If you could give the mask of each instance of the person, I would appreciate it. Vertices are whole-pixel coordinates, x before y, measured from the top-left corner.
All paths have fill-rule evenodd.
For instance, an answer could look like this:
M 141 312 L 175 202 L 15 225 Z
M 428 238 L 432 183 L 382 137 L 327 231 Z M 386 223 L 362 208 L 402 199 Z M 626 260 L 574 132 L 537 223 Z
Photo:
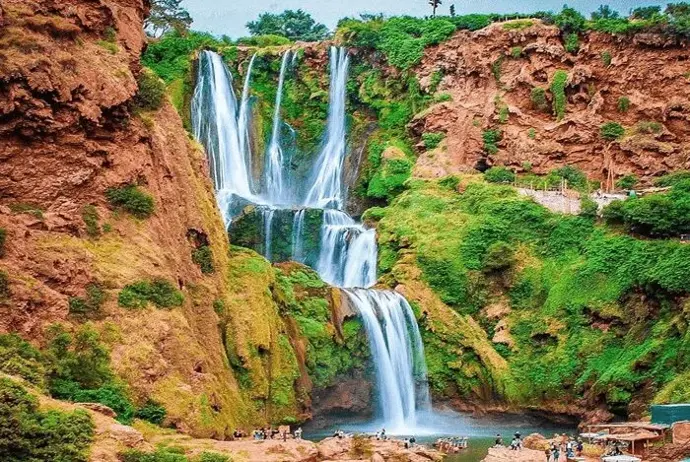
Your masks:
M 577 457 L 581 457 L 583 452 L 583 443 L 581 438 L 578 438 L 576 446 L 576 453 Z
M 503 442 L 502 438 L 500 434 L 497 434 L 495 442 L 495 446 L 499 447 L 503 446 Z
M 552 454 L 554 462 L 558 462 L 560 458 L 560 448 L 558 445 L 554 444 L 553 443 Z
M 573 440 L 571 439 L 569 439 L 566 444 L 566 457 L 570 458 L 574 457 L 574 447 Z
M 545 450 L 546 460 L 546 462 L 551 462 L 551 456 L 552 452 L 550 447 Z
M 295 439 L 301 440 L 302 436 L 302 430 L 300 426 L 294 433 Z
M 386 432 L 385 428 L 382 428 L 381 433 L 381 438 L 382 440 L 386 440 Z
M 510 450 L 517 450 L 519 445 L 518 440 L 516 437 L 514 437 L 511 442 L 510 446 Z

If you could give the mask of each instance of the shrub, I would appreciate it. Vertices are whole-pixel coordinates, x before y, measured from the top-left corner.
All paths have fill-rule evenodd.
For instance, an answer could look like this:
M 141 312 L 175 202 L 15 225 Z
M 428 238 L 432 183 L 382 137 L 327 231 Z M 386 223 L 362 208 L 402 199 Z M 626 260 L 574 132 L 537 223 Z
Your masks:
M 151 282 L 145 281 L 141 281 L 125 286 L 118 295 L 118 304 L 123 307 L 128 308 L 144 308 L 150 302 L 159 308 L 169 308 L 175 306 L 182 306 L 184 299 L 184 295 L 169 282 L 163 279 L 156 279 Z
M 497 144 L 502 138 L 502 134 L 500 130 L 496 129 L 490 129 L 484 131 L 482 135 L 484 146 L 484 151 L 491 155 L 498 153 L 498 148 Z
M 145 452 L 133 449 L 122 452 L 119 456 L 122 462 L 189 462 L 189 459 L 184 454 L 180 454 L 172 451 L 168 448 L 160 448 L 153 452 Z
M 120 422 L 126 424 L 130 424 L 135 414 L 135 409 L 128 396 L 124 385 L 112 382 L 96 389 L 74 389 L 66 398 L 75 402 L 93 402 L 102 404 L 111 408 L 117 414 L 116 419 Z
M 547 177 L 547 182 L 549 186 L 554 187 L 559 185 L 561 180 L 567 181 L 568 187 L 575 189 L 582 190 L 586 189 L 588 186 L 587 178 L 584 172 L 579 168 L 568 165 L 551 171 Z
M 491 244 L 487 249 L 483 262 L 483 270 L 487 272 L 499 272 L 511 268 L 515 262 L 514 248 L 506 242 L 499 241 Z
M 261 35 L 249 37 L 243 37 L 238 39 L 237 42 L 238 45 L 249 46 L 264 47 L 273 46 L 279 46 L 288 45 L 294 43 L 288 38 L 283 36 L 277 35 L 268 34 L 264 35 Z
M 460 178 L 454 175 L 450 175 L 443 178 L 438 181 L 439 186 L 440 186 L 453 191 L 457 191 L 458 187 L 460 183 Z
M 443 78 L 443 72 L 439 70 L 435 70 L 431 75 L 429 86 L 429 93 L 434 93 L 437 89 Z
M 586 20 L 584 16 L 575 9 L 564 6 L 563 10 L 559 14 L 554 17 L 554 24 L 561 30 L 563 34 L 576 34 L 584 31 L 586 27 Z
M 130 184 L 124 186 L 111 188 L 106 191 L 106 197 L 112 207 L 122 209 L 136 217 L 142 219 L 147 218 L 153 214 L 154 210 L 154 200 L 150 195 L 140 190 L 138 186 Z
M 628 112 L 628 111 L 630 107 L 630 99 L 626 96 L 621 96 L 618 100 L 617 107 L 618 111 L 622 113 Z
M 138 85 L 138 91 L 135 97 L 134 102 L 136 107 L 143 110 L 155 110 L 161 107 L 165 97 L 166 91 L 166 85 L 153 71 L 147 68 L 143 68 L 137 79 Z
M 509 118 L 509 109 L 507 105 L 503 104 L 502 104 L 499 109 L 499 113 L 498 118 L 499 123 L 504 124 L 508 122 Z
M 380 29 L 380 35 L 376 45 L 385 54 L 389 64 L 404 70 L 408 69 L 419 63 L 423 55 L 424 47 L 437 44 L 451 36 L 456 29 L 455 25 L 446 19 L 439 18 L 423 19 L 408 17 L 394 17 L 383 22 Z
M 636 126 L 636 132 L 642 134 L 659 134 L 663 130 L 663 126 L 661 123 L 652 121 L 640 121 Z
M 567 72 L 563 70 L 559 70 L 554 73 L 550 88 L 553 98 L 552 106 L 554 114 L 559 121 L 565 117 L 567 98 L 566 100 L 565 89 L 568 78 Z
M 570 53 L 575 54 L 579 51 L 580 45 L 579 41 L 579 37 L 576 33 L 572 33 L 566 35 L 564 39 L 564 47 L 566 51 Z
M 9 279 L 8 274 L 4 271 L 0 269 L 0 301 L 9 298 L 11 293 L 9 287 Z
M 598 213 L 598 204 L 588 196 L 583 196 L 580 201 L 580 211 L 579 216 L 592 219 L 596 218 Z
M 548 107 L 548 103 L 546 97 L 546 92 L 544 88 L 538 87 L 533 87 L 530 93 L 530 98 L 533 108 L 539 110 L 545 111 Z
M 518 47 L 520 46 L 511 48 L 511 56 L 516 59 L 521 57 L 522 55 L 522 47 Z
M 493 76 L 497 83 L 500 83 L 500 81 L 502 73 L 502 66 L 504 58 L 505 57 L 501 56 L 495 60 L 492 64 L 491 67 L 491 71 Z
M 662 187 L 668 187 L 673 186 L 685 181 L 690 180 L 690 170 L 682 170 L 657 178 L 654 182 L 655 186 Z
M 436 148 L 445 137 L 445 133 L 423 133 L 422 136 L 422 140 L 426 149 L 429 150 Z
M 9 334 L 0 334 L 0 371 L 7 374 L 21 377 L 30 383 L 40 388 L 44 388 L 45 376 L 44 358 L 41 353 L 29 343 L 25 341 L 17 334 L 13 333 Z
M 534 21 L 527 19 L 523 20 L 514 20 L 507 22 L 503 24 L 503 29 L 508 30 L 523 30 L 532 26 Z
M 200 453 L 195 462 L 231 462 L 230 457 L 219 453 L 216 453 L 205 451 Z
M 138 409 L 134 415 L 136 418 L 148 421 L 156 425 L 161 425 L 165 418 L 167 413 L 166 409 L 160 404 L 152 400 L 148 400 L 145 405 Z
M 97 237 L 100 235 L 99 216 L 95 206 L 91 205 L 85 205 L 82 210 L 82 218 L 85 224 L 87 233 L 90 237 Z
M 609 51 L 605 51 L 601 53 L 601 57 L 603 64 L 607 67 L 609 67 L 611 65 L 612 61 L 612 56 L 610 52 Z
M 619 189 L 628 190 L 632 189 L 637 184 L 638 180 L 637 176 L 633 174 L 629 174 L 622 177 L 616 182 L 615 186 Z
M 43 211 L 41 207 L 37 205 L 29 203 L 24 203 L 20 202 L 18 203 L 13 203 L 9 205 L 10 210 L 14 213 L 29 214 L 41 220 L 43 219 Z
M 484 177 L 486 181 L 493 183 L 512 183 L 515 181 L 516 177 L 515 173 L 511 170 L 507 168 L 502 166 L 492 167 L 485 172 L 484 173 Z
M 82 316 L 91 316 L 100 313 L 102 305 L 106 299 L 106 295 L 99 283 L 92 283 L 86 286 L 86 297 L 70 297 L 69 302 L 69 312 L 71 315 Z
M 385 160 L 381 168 L 375 174 L 370 181 L 367 191 L 367 196 L 373 198 L 390 200 L 397 195 L 403 190 L 405 181 L 410 177 L 413 165 L 411 161 L 406 158 L 393 159 Z
M 528 137 L 531 139 L 535 139 L 536 137 L 536 131 L 534 128 L 530 128 L 528 132 Z M 527 171 L 531 170 L 531 163 L 530 165 L 530 169 L 526 169 Z
M 5 246 L 6 242 L 7 234 L 6 230 L 4 228 L 0 228 L 0 258 L 2 258 L 5 254 Z
M 206 245 L 202 245 L 192 251 L 192 261 L 199 266 L 203 274 L 210 274 L 215 271 L 213 258 L 213 254 L 210 246 Z
M 53 410 L 45 412 L 39 411 L 38 400 L 20 385 L 7 378 L 0 378 L 0 451 L 0 460 L 11 462 L 30 461 L 84 462 L 88 461 L 88 449 L 94 437 L 94 425 L 89 414 L 81 409 L 70 413 Z
M 439 103 L 448 101 L 452 101 L 452 95 L 448 93 L 441 93 L 439 94 L 434 96 L 434 102 Z
M 608 122 L 600 127 L 600 136 L 605 140 L 610 141 L 614 141 L 619 139 L 625 134 L 625 130 L 619 123 L 613 122 Z

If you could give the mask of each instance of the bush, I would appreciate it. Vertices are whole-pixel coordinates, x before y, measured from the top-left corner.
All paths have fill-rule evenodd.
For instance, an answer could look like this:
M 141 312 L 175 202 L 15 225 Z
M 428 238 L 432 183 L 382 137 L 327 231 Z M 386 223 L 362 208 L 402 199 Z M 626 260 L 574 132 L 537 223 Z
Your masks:
M 438 181 L 439 186 L 448 189 L 452 191 L 457 191 L 458 187 L 460 184 L 460 178 L 454 175 L 450 175 L 443 178 Z
M 145 281 L 141 281 L 125 286 L 118 295 L 118 304 L 123 307 L 128 308 L 144 308 L 150 302 L 159 308 L 169 308 L 175 306 L 182 306 L 184 299 L 184 295 L 169 282 L 163 279 L 155 279 L 151 282 Z
M 511 49 L 511 56 L 516 59 L 521 57 L 522 55 L 522 47 L 514 47 L 512 48 Z
M 89 236 L 94 238 L 100 236 L 99 216 L 95 206 L 91 205 L 85 205 L 82 210 L 82 218 L 85 224 L 87 233 Z
M 491 155 L 498 153 L 498 148 L 497 144 L 502 138 L 502 134 L 500 130 L 496 129 L 490 129 L 484 131 L 482 135 L 485 153 L 486 152 Z
M 9 286 L 9 278 L 8 274 L 4 271 L 0 269 L 0 301 L 9 298 L 10 294 L 11 294 Z
M 391 200 L 403 190 L 405 181 L 410 177 L 413 165 L 411 161 L 405 158 L 393 159 L 384 161 L 382 168 L 377 171 L 370 181 L 367 190 L 367 196 L 373 198 Z
M 625 134 L 625 130 L 619 123 L 613 122 L 608 122 L 600 127 L 600 136 L 605 140 L 610 141 L 614 141 L 620 139 Z
M 577 34 L 585 31 L 586 25 L 586 19 L 583 15 L 573 8 L 570 8 L 565 5 L 563 9 L 559 14 L 554 17 L 554 24 L 561 30 L 564 35 L 569 34 Z
M 563 70 L 557 70 L 552 77 L 552 82 L 550 88 L 553 98 L 552 106 L 554 114 L 559 121 L 563 119 L 565 115 L 567 101 L 565 93 L 565 89 L 568 78 L 567 72 Z
M 215 269 L 214 267 L 213 254 L 210 246 L 206 245 L 202 245 L 192 251 L 192 261 L 199 266 L 203 274 L 209 274 L 214 273 Z
M 222 454 L 205 451 L 200 453 L 195 462 L 231 462 L 230 457 Z
M 380 35 L 376 44 L 377 48 L 385 54 L 387 59 L 390 64 L 403 70 L 409 69 L 420 62 L 423 55 L 424 47 L 437 44 L 449 38 L 456 29 L 455 25 L 448 20 L 440 18 L 422 19 L 410 17 L 395 17 L 384 21 L 380 28 Z
M 162 106 L 166 93 L 166 85 L 151 69 L 143 68 L 138 78 L 138 91 L 135 97 L 134 102 L 136 107 L 143 110 L 156 110 Z
M 44 358 L 41 353 L 29 343 L 25 341 L 18 335 L 14 333 L 8 334 L 0 334 L 0 371 L 7 374 L 21 377 L 30 383 L 40 388 L 44 388 L 45 376 Z
M 564 39 L 564 47 L 566 51 L 570 53 L 575 54 L 579 51 L 580 45 L 579 41 L 579 37 L 576 33 L 572 33 L 566 35 Z
M 266 47 L 271 46 L 279 46 L 288 45 L 294 43 L 288 38 L 283 36 L 277 35 L 265 34 L 267 35 L 261 35 L 249 37 L 243 37 L 238 39 L 237 42 L 238 45 L 247 46 Z
M 544 88 L 538 87 L 533 87 L 530 93 L 530 98 L 533 108 L 538 110 L 545 111 L 548 107 L 548 103 L 546 97 L 546 92 Z
M 654 185 L 660 187 L 669 187 L 674 186 L 680 183 L 685 181 L 690 180 L 690 170 L 682 170 L 663 176 L 659 178 L 654 181 Z
M 568 165 L 551 171 L 547 177 L 547 184 L 552 187 L 559 186 L 561 180 L 566 180 L 569 188 L 581 190 L 587 189 L 588 183 L 585 173 L 579 168 Z
M 153 452 L 145 452 L 133 449 L 124 451 L 119 455 L 122 462 L 189 462 L 189 459 L 184 454 L 180 454 L 172 451 L 168 448 L 160 448 Z
M 138 186 L 131 184 L 123 186 L 111 188 L 106 191 L 106 197 L 113 208 L 120 208 L 138 218 L 143 219 L 150 217 L 154 211 L 154 200 L 150 195 L 140 190 Z
M 487 272 L 498 272 L 506 270 L 512 267 L 515 262 L 514 248 L 506 242 L 499 241 L 491 244 L 487 249 L 483 263 L 483 270 Z
M 129 398 L 124 385 L 112 382 L 96 389 L 75 389 L 68 395 L 64 397 L 75 402 L 93 402 L 102 404 L 111 408 L 117 415 L 115 419 L 124 424 L 130 424 L 135 414 L 135 409 Z
M 71 315 L 82 316 L 91 316 L 99 314 L 103 303 L 106 299 L 106 295 L 99 283 L 92 283 L 86 286 L 86 297 L 70 297 L 69 302 L 69 312 Z
M 601 57 L 603 64 L 607 67 L 609 67 L 611 65 L 612 61 L 612 56 L 610 52 L 609 51 L 605 51 L 601 53 Z
M 484 177 L 486 181 L 493 183 L 512 183 L 515 181 L 516 177 L 515 173 L 511 170 L 505 167 L 500 166 L 498 167 L 492 167 L 485 172 L 484 173 Z
M 139 408 L 134 415 L 134 417 L 150 422 L 156 425 L 161 425 L 165 418 L 167 413 L 166 409 L 160 404 L 152 400 L 148 400 L 143 407 Z
M 633 189 L 633 187 L 637 184 L 638 180 L 637 176 L 633 174 L 629 174 L 622 177 L 617 181 L 615 185 L 618 189 L 627 190 Z
M 70 413 L 53 410 L 45 412 L 39 411 L 38 400 L 20 385 L 7 378 L 0 378 L 0 451 L 0 460 L 10 462 L 31 461 L 86 462 L 88 458 L 88 450 L 94 438 L 94 425 L 89 414 L 81 409 Z
M 588 196 L 581 197 L 580 206 L 580 211 L 579 216 L 586 218 L 595 219 L 598 214 L 598 204 Z
M 441 93 L 434 96 L 434 102 L 439 103 L 443 102 L 452 101 L 453 99 L 451 94 L 447 93 Z
M 7 234 L 6 230 L 4 228 L 0 228 L 0 258 L 2 258 L 5 254 L 5 246 L 6 242 Z
M 426 149 L 429 150 L 436 148 L 445 137 L 445 133 L 423 133 L 422 136 L 422 140 Z
M 617 107 L 618 111 L 622 113 L 628 112 L 628 111 L 630 107 L 630 99 L 626 96 L 621 96 L 618 100 Z

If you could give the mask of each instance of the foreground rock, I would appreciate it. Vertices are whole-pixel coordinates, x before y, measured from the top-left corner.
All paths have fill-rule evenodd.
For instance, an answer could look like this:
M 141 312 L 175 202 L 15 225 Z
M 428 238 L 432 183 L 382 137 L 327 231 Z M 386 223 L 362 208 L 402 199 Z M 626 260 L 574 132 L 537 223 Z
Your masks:
M 487 457 L 481 462 L 532 462 L 545 460 L 545 453 L 541 451 L 524 448 L 518 451 L 517 451 L 504 447 L 498 448 L 490 448 Z
M 404 460 L 410 462 L 442 461 L 443 457 L 441 453 L 433 449 L 418 445 L 408 449 L 404 448 L 404 442 L 397 440 L 388 440 L 384 441 L 364 437 L 342 438 L 328 438 L 318 443 L 320 461 L 346 461 L 363 460 L 375 462 L 382 462 L 392 460 Z

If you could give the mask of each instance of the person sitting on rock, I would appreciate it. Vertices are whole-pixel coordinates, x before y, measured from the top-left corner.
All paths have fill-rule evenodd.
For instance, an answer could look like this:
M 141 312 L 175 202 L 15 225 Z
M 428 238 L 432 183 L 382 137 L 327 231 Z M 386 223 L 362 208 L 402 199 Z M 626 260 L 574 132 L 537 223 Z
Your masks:
M 500 434 L 497 434 L 495 442 L 495 446 L 497 447 L 501 447 L 503 446 L 503 442 L 502 438 Z
M 300 426 L 296 431 L 295 429 L 294 435 L 295 439 L 301 440 L 302 436 L 302 430 Z

